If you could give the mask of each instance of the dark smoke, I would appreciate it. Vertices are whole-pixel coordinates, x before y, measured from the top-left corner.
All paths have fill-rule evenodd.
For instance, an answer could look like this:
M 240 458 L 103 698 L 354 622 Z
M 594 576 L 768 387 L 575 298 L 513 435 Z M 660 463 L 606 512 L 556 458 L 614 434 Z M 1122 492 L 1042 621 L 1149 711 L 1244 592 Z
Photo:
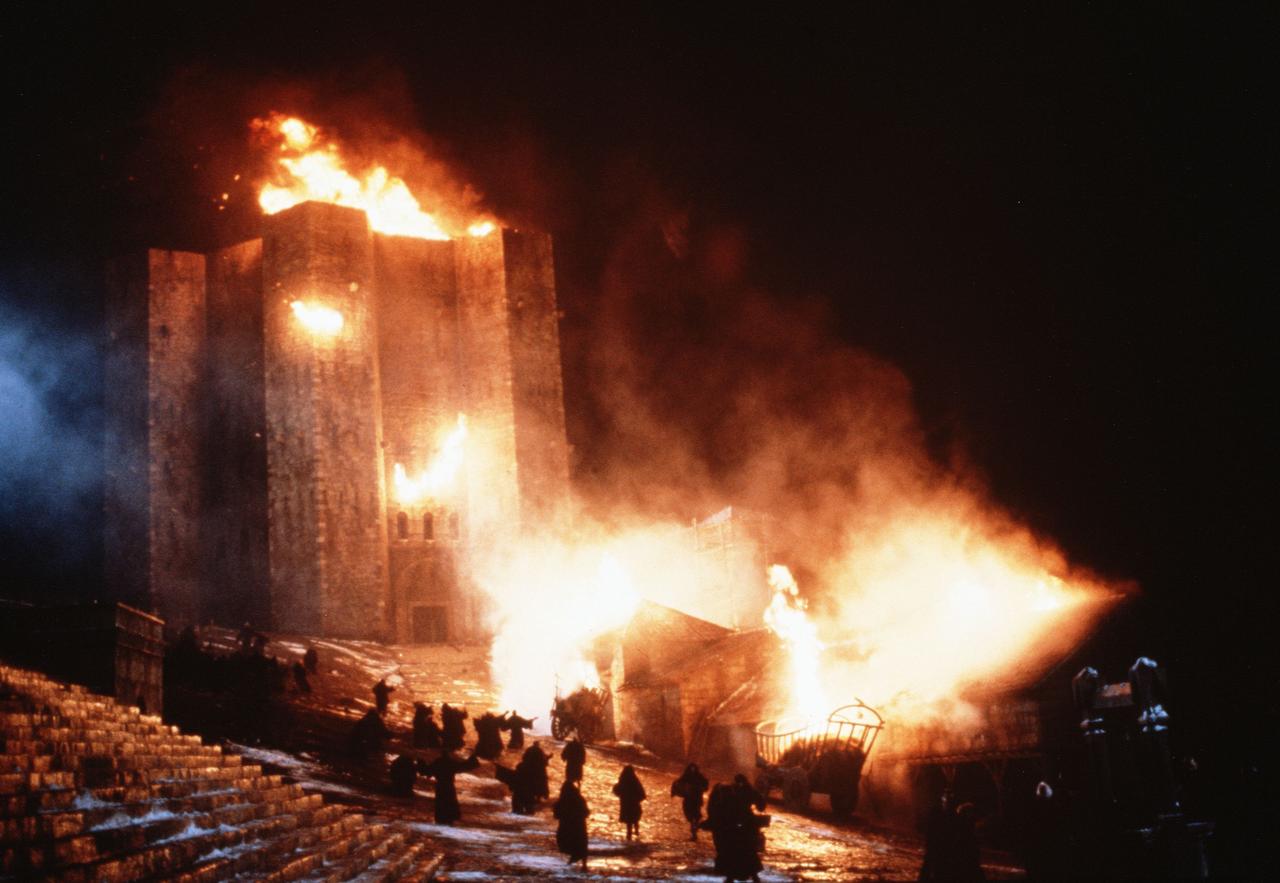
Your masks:
M 58 301 L 59 286 L 87 287 L 71 273 L 56 279 L 15 272 L 0 280 L 0 548 L 5 549 L 3 596 L 45 601 L 91 595 L 98 576 L 101 528 L 102 456 L 101 353 L 99 335 L 48 307 Z

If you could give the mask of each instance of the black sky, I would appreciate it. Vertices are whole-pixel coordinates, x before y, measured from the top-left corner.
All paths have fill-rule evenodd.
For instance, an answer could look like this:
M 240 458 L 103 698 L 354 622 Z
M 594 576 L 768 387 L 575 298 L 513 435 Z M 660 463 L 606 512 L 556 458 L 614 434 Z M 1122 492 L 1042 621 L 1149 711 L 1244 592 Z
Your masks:
M 1274 687 L 1269 645 L 1274 523 L 1272 329 L 1262 306 L 1274 294 L 1275 94 L 1270 84 L 1276 22 L 1213 6 L 1092 4 L 1051 11 L 948 10 L 914 14 L 861 6 L 841 17 L 740 7 L 700 17 L 579 7 L 420 7 L 409 17 L 357 8 L 236 13 L 200 6 L 163 15 L 11 6 L 3 13 L 5 116 L 0 267 L 10 307 L 61 329 L 95 332 L 101 317 L 90 281 L 105 254 L 143 244 L 203 248 L 235 237 L 248 209 L 217 216 L 209 176 L 236 130 L 265 84 L 308 83 L 327 101 L 375 103 L 380 114 L 425 133 L 502 214 L 552 231 L 565 316 L 566 392 L 581 471 L 593 468 L 592 437 L 602 419 L 580 393 L 575 358 L 615 240 L 641 216 L 685 209 L 710 242 L 727 242 L 740 279 L 785 301 L 818 298 L 831 305 L 833 334 L 899 365 L 912 381 L 927 436 L 939 459 L 959 459 L 987 476 L 993 497 L 1063 545 L 1074 560 L 1143 584 L 1162 644 L 1199 644 L 1186 664 L 1220 667 L 1221 678 Z M 90 557 L 60 565 L 56 531 L 28 523 L 39 506 L 8 503 L 3 527 L 11 594 L 20 582 L 88 579 Z

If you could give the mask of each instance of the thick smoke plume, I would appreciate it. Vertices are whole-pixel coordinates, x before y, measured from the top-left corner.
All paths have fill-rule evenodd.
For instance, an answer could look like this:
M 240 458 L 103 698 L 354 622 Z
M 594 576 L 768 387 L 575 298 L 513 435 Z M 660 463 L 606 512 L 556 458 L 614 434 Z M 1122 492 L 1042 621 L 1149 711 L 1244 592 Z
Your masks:
M 102 466 L 101 455 L 100 352 L 94 335 L 69 327 L 37 309 L 47 298 L 46 284 L 19 278 L 2 282 L 0 293 L 0 519 L 8 559 L 5 564 L 15 582 L 6 594 L 47 601 L 79 591 L 99 547 Z M 25 584 L 25 574 L 38 574 L 39 585 Z

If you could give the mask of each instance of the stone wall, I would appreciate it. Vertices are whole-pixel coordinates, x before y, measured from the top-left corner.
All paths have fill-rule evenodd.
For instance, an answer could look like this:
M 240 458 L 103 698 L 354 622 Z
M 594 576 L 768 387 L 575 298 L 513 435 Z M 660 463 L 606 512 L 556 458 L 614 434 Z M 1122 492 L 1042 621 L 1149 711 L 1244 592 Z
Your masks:
M 108 528 L 105 538 L 105 580 L 110 597 L 156 610 L 175 628 L 198 621 L 200 610 L 200 467 L 201 385 L 205 354 L 205 260 L 201 254 L 152 250 L 112 262 L 108 269 L 106 307 L 110 347 L 105 372 L 106 447 L 105 505 Z
M 207 359 L 204 434 L 204 511 L 203 536 L 204 618 L 233 625 L 249 620 L 263 628 L 271 627 L 268 550 L 266 422 L 262 279 L 262 240 L 253 240 L 209 254 L 207 265 Z
M 447 599 L 450 640 L 482 640 L 484 601 L 469 574 L 470 558 L 499 548 L 520 530 L 556 524 L 568 511 L 569 481 L 551 240 L 545 235 L 502 231 L 482 237 L 440 242 L 372 234 L 362 211 L 307 202 L 265 219 L 263 238 L 202 255 L 155 251 L 114 262 L 108 272 L 106 580 L 112 597 L 162 612 L 174 629 L 206 619 L 317 634 L 410 639 L 413 605 Z M 469 424 L 462 476 L 455 490 L 412 505 L 390 495 L 396 462 L 414 476 L 430 463 L 462 413 Z M 308 331 L 293 310 L 294 301 L 337 310 L 343 323 L 333 334 Z M 434 538 L 422 529 L 427 513 L 434 517 Z
M 263 258 L 270 568 L 273 618 L 278 628 L 307 633 L 372 638 L 386 634 L 387 563 L 386 496 L 382 465 L 380 396 L 374 311 L 372 241 L 364 213 L 328 204 L 306 203 L 267 218 Z M 335 334 L 318 334 L 306 329 L 292 310 L 294 300 L 336 310 L 343 316 L 343 325 Z
M 521 519 L 527 530 L 558 523 L 568 516 L 569 492 L 569 460 L 565 422 L 557 308 L 551 238 L 545 234 L 503 231 L 509 338 L 511 350 L 517 462 Z

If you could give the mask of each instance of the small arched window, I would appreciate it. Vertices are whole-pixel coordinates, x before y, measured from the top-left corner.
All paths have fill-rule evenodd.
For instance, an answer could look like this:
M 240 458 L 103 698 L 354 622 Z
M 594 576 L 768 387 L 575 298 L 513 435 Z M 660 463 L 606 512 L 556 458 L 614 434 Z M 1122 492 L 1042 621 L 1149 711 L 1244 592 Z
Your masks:
M 409 527 L 409 520 L 407 514 L 403 512 L 399 512 L 396 517 L 397 538 L 402 539 L 408 539 Z
M 434 515 L 430 511 L 423 514 L 423 535 L 425 540 L 432 541 L 435 539 L 434 528 Z

